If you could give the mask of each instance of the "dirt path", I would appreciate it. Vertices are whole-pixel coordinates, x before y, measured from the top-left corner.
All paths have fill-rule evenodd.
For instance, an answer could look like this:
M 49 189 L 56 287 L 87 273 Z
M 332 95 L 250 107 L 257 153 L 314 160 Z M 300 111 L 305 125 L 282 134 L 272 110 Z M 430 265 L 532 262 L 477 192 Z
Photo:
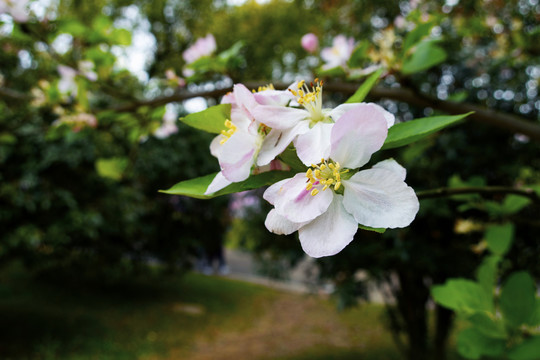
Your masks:
M 219 332 L 211 336 L 197 338 L 191 352 L 187 354 L 171 352 L 169 359 L 210 360 L 233 360 L 251 359 L 255 360 L 275 359 L 290 356 L 322 347 L 326 349 L 332 348 L 362 351 L 371 346 L 373 339 L 385 338 L 382 326 L 375 323 L 363 330 L 353 325 L 344 323 L 343 317 L 336 313 L 334 306 L 319 297 L 299 294 L 284 293 L 263 306 L 263 313 L 253 320 L 252 324 L 249 328 L 237 331 Z

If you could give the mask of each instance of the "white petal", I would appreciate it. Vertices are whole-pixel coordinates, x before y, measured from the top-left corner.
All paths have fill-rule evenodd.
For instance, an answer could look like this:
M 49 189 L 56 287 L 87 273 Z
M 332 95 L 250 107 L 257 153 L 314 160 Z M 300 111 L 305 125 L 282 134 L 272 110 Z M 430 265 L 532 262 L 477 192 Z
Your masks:
M 344 206 L 354 217 L 359 224 L 377 228 L 391 228 L 406 227 L 414 220 L 419 208 L 419 204 L 415 191 L 403 181 L 402 175 L 392 170 L 381 168 L 373 168 L 375 169 L 364 170 L 357 173 L 347 180 L 342 181 L 344 188 Z
M 220 171 L 215 177 L 209 186 L 204 194 L 207 195 L 214 193 L 222 189 L 231 184 L 231 181 L 227 180 Z
M 372 104 L 358 104 L 355 108 L 347 112 L 338 119 L 332 128 L 331 141 L 332 142 L 330 156 L 334 161 L 338 161 L 343 166 L 349 168 L 358 168 L 367 163 L 373 153 L 381 148 L 387 136 L 387 123 L 382 112 Z
M 264 139 L 257 161 L 257 165 L 262 166 L 269 163 L 285 150 L 297 135 L 302 134 L 310 130 L 308 122 L 302 121 L 290 129 L 282 130 L 276 129 L 272 129 Z
M 233 93 L 235 97 L 235 101 L 237 106 L 248 113 L 250 113 L 253 108 L 258 105 L 252 92 L 247 89 L 243 84 L 235 84 L 233 88 Z
M 404 181 L 406 177 L 406 169 L 398 163 L 393 159 L 387 159 L 376 164 L 371 168 L 375 169 L 380 168 L 389 170 L 394 172 L 399 176 L 402 181 Z
M 303 163 L 308 166 L 312 164 L 318 164 L 322 158 L 326 159 L 330 156 L 331 140 L 331 134 L 334 123 L 317 123 L 305 133 L 299 136 L 294 142 L 298 156 Z
M 265 225 L 268 230 L 276 234 L 283 235 L 288 235 L 296 231 L 306 223 L 295 223 L 280 215 L 273 208 L 268 214 L 265 221 Z
M 292 178 L 288 178 L 280 181 L 274 184 L 267 188 L 263 195 L 263 198 L 271 204 L 274 205 L 275 199 L 279 196 L 281 192 L 283 192 L 282 186 L 289 181 L 293 179 Z
M 343 115 L 348 111 L 350 110 L 358 107 L 358 105 L 362 105 L 362 103 L 345 103 L 347 104 L 342 104 L 333 109 L 329 111 L 328 115 L 334 120 L 334 123 L 336 121 Z
M 300 122 L 309 118 L 309 114 L 308 110 L 272 105 L 259 105 L 252 110 L 253 115 L 257 121 L 266 125 L 272 128 L 281 129 L 290 129 Z
M 223 147 L 221 143 L 222 140 L 226 139 L 226 136 L 219 134 L 219 135 L 215 137 L 212 141 L 210 145 L 210 151 L 213 156 L 217 158 L 219 158 L 220 154 L 222 151 Z
M 310 191 L 306 190 L 307 180 L 304 173 L 300 173 L 295 175 L 292 179 L 282 185 L 279 193 L 274 200 L 274 205 L 277 213 L 293 222 L 299 223 L 313 220 L 326 211 L 332 200 L 333 196 L 333 191 L 328 189 L 320 192 L 314 196 L 310 195 Z
M 254 93 L 254 96 L 257 102 L 262 105 L 274 105 L 285 106 L 295 98 L 290 91 L 276 90 L 265 90 L 260 92 Z
M 351 214 L 346 211 L 342 203 L 343 195 L 336 195 L 325 213 L 299 229 L 299 237 L 303 250 L 309 255 L 316 258 L 326 256 L 330 256 L 339 252 L 349 244 L 353 240 L 354 236 L 358 229 L 358 224 Z

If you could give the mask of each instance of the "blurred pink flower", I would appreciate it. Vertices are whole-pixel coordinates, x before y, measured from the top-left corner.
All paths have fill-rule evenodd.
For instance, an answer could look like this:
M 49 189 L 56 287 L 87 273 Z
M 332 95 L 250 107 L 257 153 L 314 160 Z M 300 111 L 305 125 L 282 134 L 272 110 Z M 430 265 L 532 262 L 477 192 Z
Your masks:
M 337 67 L 342 67 L 346 68 L 347 63 L 350 58 L 355 46 L 355 42 L 352 37 L 348 38 L 343 35 L 337 35 L 333 40 L 332 47 L 323 48 L 321 52 L 321 57 L 325 62 L 322 69 L 331 69 Z
M 0 0 L 0 14 L 5 13 L 10 14 L 16 22 L 21 22 L 19 23 L 27 22 L 29 18 L 29 11 L 27 7 L 29 0 Z
M 199 38 L 196 42 L 183 53 L 183 57 L 187 64 L 189 64 L 197 60 L 202 57 L 211 55 L 217 48 L 215 39 L 212 34 L 208 34 L 205 38 Z
M 302 37 L 301 42 L 302 47 L 308 52 L 311 53 L 315 52 L 318 48 L 319 43 L 316 35 L 312 33 L 307 33 Z

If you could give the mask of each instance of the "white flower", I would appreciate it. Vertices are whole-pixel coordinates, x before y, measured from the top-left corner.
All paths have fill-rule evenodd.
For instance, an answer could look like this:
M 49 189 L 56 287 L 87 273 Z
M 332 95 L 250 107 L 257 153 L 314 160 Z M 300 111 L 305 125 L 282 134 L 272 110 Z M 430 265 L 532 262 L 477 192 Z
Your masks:
M 208 34 L 205 38 L 199 38 L 196 42 L 183 53 L 183 57 L 187 64 L 193 63 L 195 61 L 204 56 L 208 56 L 212 54 L 217 48 L 215 39 L 212 34 Z
M 334 109 L 327 109 L 322 107 L 322 91 L 323 83 L 316 80 L 310 87 L 303 81 L 290 87 L 290 91 L 297 99 L 302 108 L 287 107 L 278 105 L 264 105 L 258 106 L 252 111 L 256 118 L 261 122 L 272 128 L 268 136 L 274 139 L 274 143 L 268 141 L 268 147 L 275 143 L 281 145 L 274 150 L 285 149 L 292 141 L 296 148 L 298 156 L 305 165 L 309 165 L 329 156 L 331 143 L 330 134 L 335 121 L 341 117 L 345 112 L 353 108 L 358 108 L 359 104 L 344 104 L 340 105 Z M 373 104 L 360 104 L 362 106 L 376 107 L 383 115 L 388 128 L 394 124 L 394 116 L 377 105 Z M 270 160 L 266 157 L 273 158 L 279 154 L 265 148 L 265 156 L 259 156 L 259 165 Z
M 355 46 L 355 42 L 353 38 L 348 38 L 343 35 L 337 35 L 333 40 L 332 47 L 323 48 L 321 51 L 321 57 L 325 62 L 322 69 L 328 70 L 336 67 L 340 67 L 347 68 L 347 63 L 351 56 Z
M 306 173 L 297 174 L 292 178 L 283 180 L 269 187 L 264 194 L 264 198 L 275 206 L 268 215 L 265 224 L 269 231 L 279 234 L 288 234 L 298 231 L 302 247 L 307 254 L 313 257 L 319 257 L 333 255 L 339 252 L 353 240 L 359 224 L 376 228 L 392 228 L 408 226 L 415 217 L 419 207 L 419 203 L 414 190 L 405 183 L 406 170 L 393 160 L 388 160 L 380 162 L 368 170 L 354 171 L 368 162 L 372 154 L 381 148 L 387 135 L 387 124 L 384 115 L 379 108 L 371 104 L 363 107 L 361 104 L 343 114 L 332 128 L 331 135 L 331 150 L 329 156 L 317 165 L 313 165 Z
M 24 23 L 29 20 L 28 0 L 0 0 L 0 14 L 5 13 L 10 14 L 16 22 Z

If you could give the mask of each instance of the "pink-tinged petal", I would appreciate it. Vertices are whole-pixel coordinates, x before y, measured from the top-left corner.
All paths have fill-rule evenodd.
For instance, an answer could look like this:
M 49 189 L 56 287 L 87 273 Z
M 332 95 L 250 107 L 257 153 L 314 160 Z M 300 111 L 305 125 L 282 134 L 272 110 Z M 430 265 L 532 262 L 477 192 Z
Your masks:
M 218 191 L 224 188 L 232 183 L 232 182 L 226 179 L 220 171 L 215 177 L 209 186 L 204 194 L 209 195 Z
M 290 91 L 276 90 L 265 90 L 253 94 L 258 104 L 263 105 L 271 105 L 286 106 L 290 102 L 295 99 Z
M 274 203 L 277 197 L 280 196 L 283 191 L 283 185 L 289 181 L 293 179 L 292 178 L 288 178 L 275 183 L 267 188 L 262 197 L 272 205 L 274 205 Z
M 290 143 L 295 139 L 297 135 L 302 134 L 310 130 L 308 122 L 303 121 L 290 129 L 284 130 L 272 129 L 264 139 L 257 161 L 257 166 L 262 166 L 269 163 L 285 150 Z
M 219 157 L 218 157 L 220 164 L 223 163 L 232 164 L 236 163 L 246 155 L 254 150 L 258 150 L 262 141 L 262 137 L 258 135 L 254 136 L 248 132 L 237 130 L 226 142 L 221 145 L 222 148 L 219 152 Z
M 251 173 L 251 169 L 254 164 L 255 151 L 253 148 L 251 151 L 245 154 L 235 163 L 220 163 L 222 170 L 223 175 L 229 180 L 233 182 L 239 182 L 247 179 Z
M 250 91 L 242 84 L 235 84 L 233 88 L 233 92 L 235 99 L 236 105 L 248 114 L 251 114 L 251 110 L 258 105 L 255 99 L 254 94 Z
M 344 189 L 344 199 L 343 204 L 347 211 L 353 215 L 357 222 L 363 225 L 378 228 L 399 228 L 408 226 L 414 219 L 419 209 L 419 204 L 418 199 L 413 189 L 406 184 L 402 179 L 402 175 L 393 170 L 378 168 L 364 170 L 357 173 L 347 180 L 342 181 Z
M 300 122 L 309 118 L 309 114 L 308 110 L 287 107 L 272 105 L 259 105 L 252 110 L 253 115 L 257 121 L 275 129 L 290 129 Z
M 268 230 L 273 233 L 280 235 L 288 235 L 296 231 L 306 223 L 295 223 L 280 215 L 273 208 L 268 214 L 265 221 L 265 225 Z
M 226 136 L 219 134 L 214 138 L 210 144 L 210 151 L 213 156 L 217 158 L 219 158 L 223 148 L 221 142 L 226 139 Z
M 336 122 L 342 116 L 348 111 L 357 108 L 360 104 L 360 106 L 365 105 L 362 103 L 346 103 L 348 104 L 343 104 L 339 105 L 335 108 L 329 111 L 328 115 Z
M 336 122 L 332 130 L 331 139 L 332 143 L 330 157 L 335 161 L 339 162 L 343 167 L 352 168 L 358 168 L 367 163 L 373 153 L 381 148 L 387 136 L 387 123 L 382 112 L 377 107 L 370 104 L 358 104 L 357 107 L 347 112 L 342 116 Z
M 331 142 L 331 135 L 334 124 L 332 123 L 326 123 L 318 122 L 309 131 L 299 136 L 294 142 L 298 156 L 303 163 L 308 166 L 312 164 L 318 164 L 322 158 L 326 159 L 330 156 Z
M 406 169 L 398 163 L 393 159 L 388 159 L 383 161 L 379 162 L 372 167 L 372 169 L 382 168 L 383 169 L 389 170 L 394 172 L 399 176 L 402 181 L 404 181 L 406 177 Z
M 277 213 L 291 221 L 297 223 L 311 221 L 326 211 L 332 200 L 333 196 L 333 191 L 328 189 L 325 191 L 321 191 L 313 197 L 307 189 L 306 191 L 307 179 L 304 173 L 300 173 L 295 175 L 292 179 L 281 186 L 279 195 L 274 198 L 274 205 Z
M 317 258 L 319 257 L 335 255 L 348 245 L 353 240 L 354 236 L 358 229 L 358 225 L 353 216 L 346 211 L 342 203 L 343 195 L 335 195 L 333 200 L 326 212 L 309 223 L 299 229 L 299 238 L 303 249 L 309 256 Z

